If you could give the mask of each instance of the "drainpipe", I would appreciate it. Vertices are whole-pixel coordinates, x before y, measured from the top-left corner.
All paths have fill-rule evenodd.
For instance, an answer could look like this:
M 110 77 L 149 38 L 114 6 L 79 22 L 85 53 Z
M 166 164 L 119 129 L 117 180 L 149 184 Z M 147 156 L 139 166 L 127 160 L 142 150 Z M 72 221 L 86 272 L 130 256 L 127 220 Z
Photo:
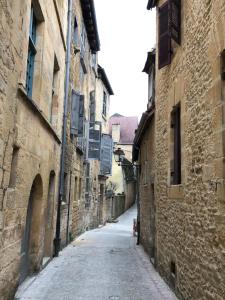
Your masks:
M 66 70 L 65 83 L 64 90 L 65 88 L 64 101 L 63 121 L 62 136 L 62 146 L 60 162 L 60 175 L 59 182 L 58 205 L 57 213 L 56 230 L 56 235 L 54 241 L 55 251 L 54 256 L 58 256 L 60 250 L 61 244 L 61 239 L 60 235 L 61 227 L 61 206 L 63 198 L 64 192 L 64 179 L 65 161 L 66 139 L 67 127 L 67 123 L 68 101 L 69 86 L 70 72 L 70 65 L 71 49 L 70 45 L 71 37 L 71 32 L 72 10 L 72 0 L 68 0 L 68 24 L 67 39 L 67 43 L 66 48 L 67 46 L 66 55 Z

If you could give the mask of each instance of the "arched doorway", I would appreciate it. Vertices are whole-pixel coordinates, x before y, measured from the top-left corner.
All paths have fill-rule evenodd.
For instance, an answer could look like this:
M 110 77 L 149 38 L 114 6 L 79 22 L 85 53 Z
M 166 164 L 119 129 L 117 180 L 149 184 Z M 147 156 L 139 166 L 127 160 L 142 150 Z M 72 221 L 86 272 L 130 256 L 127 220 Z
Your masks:
M 44 247 L 43 264 L 45 264 L 46 260 L 47 262 L 51 256 L 52 258 L 53 246 L 53 235 L 52 237 L 53 229 L 52 231 L 53 217 L 54 202 L 55 192 L 55 172 L 51 171 L 49 178 L 48 198 L 47 201 L 45 217 L 45 232 Z
M 21 247 L 21 263 L 20 282 L 23 282 L 27 276 L 38 271 L 40 267 L 40 236 L 41 224 L 42 208 L 43 186 L 41 176 L 37 175 L 34 180 L 31 187 L 28 204 L 27 210 L 25 227 Z

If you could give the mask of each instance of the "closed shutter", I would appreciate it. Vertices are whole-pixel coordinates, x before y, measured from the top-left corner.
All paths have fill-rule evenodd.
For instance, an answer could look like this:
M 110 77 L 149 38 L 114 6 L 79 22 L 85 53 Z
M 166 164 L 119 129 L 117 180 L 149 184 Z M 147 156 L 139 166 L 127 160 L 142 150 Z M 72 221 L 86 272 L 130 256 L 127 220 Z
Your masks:
M 91 159 L 100 160 L 101 148 L 101 125 L 99 124 L 94 123 L 90 123 L 89 131 L 88 150 L 88 159 Z
M 181 0 L 170 0 L 170 9 L 171 27 L 171 36 L 174 40 L 174 41 L 180 45 L 181 41 Z
M 170 27 L 169 6 L 169 1 L 168 1 L 162 5 L 159 9 L 159 30 L 158 51 L 158 68 L 160 69 L 167 65 L 171 64 L 171 38 Z
M 101 158 L 100 173 L 103 175 L 111 174 L 112 168 L 112 159 L 113 145 L 113 141 L 111 136 L 107 134 L 103 134 L 102 136 L 101 147 Z
M 78 131 L 78 135 L 79 137 L 83 137 L 84 129 L 84 95 L 80 95 L 79 104 L 79 116 Z
M 78 134 L 79 118 L 79 110 L 80 94 L 72 90 L 71 108 L 71 133 L 72 135 L 76 135 Z
M 95 91 L 91 91 L 93 92 L 90 92 L 90 122 L 95 122 Z

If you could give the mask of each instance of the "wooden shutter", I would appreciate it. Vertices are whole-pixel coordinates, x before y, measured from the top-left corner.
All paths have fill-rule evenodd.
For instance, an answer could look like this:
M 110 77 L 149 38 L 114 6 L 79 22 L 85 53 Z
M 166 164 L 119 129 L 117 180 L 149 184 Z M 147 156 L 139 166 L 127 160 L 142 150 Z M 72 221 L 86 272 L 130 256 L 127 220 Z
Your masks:
M 100 160 L 101 148 L 101 125 L 99 124 L 94 123 L 90 123 L 89 131 L 88 148 L 88 159 L 91 159 Z
M 171 64 L 171 37 L 170 26 L 169 1 L 168 1 L 162 5 L 159 9 L 159 25 L 158 52 L 158 68 L 160 69 L 167 65 Z
M 84 95 L 80 95 L 79 102 L 79 115 L 78 130 L 78 135 L 79 137 L 83 137 L 84 125 Z
M 93 92 L 90 92 L 90 122 L 95 122 L 95 91 L 91 91 Z
M 80 94 L 72 90 L 71 108 L 71 133 L 72 135 L 76 135 L 78 134 L 79 118 L 79 108 L 80 98 Z
M 171 29 L 171 36 L 174 41 L 180 45 L 181 43 L 181 0 L 170 0 L 170 15 L 171 23 L 170 21 Z
M 101 159 L 100 172 L 102 175 L 106 175 L 111 174 L 112 168 L 112 159 L 113 145 L 113 141 L 111 135 L 105 134 L 102 135 L 101 146 Z

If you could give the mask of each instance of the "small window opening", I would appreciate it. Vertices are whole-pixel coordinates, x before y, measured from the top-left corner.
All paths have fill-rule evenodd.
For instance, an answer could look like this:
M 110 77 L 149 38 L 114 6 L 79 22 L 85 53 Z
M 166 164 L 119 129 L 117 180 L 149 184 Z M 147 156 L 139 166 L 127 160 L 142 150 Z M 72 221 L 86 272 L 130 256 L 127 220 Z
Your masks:
M 181 124 L 180 117 L 180 105 L 177 105 L 173 110 L 171 114 L 171 184 L 176 185 L 181 184 L 181 127 L 180 122 Z
M 58 62 L 56 55 L 54 55 L 54 62 L 53 71 L 52 88 L 52 98 L 50 112 L 50 122 L 53 123 L 53 116 L 56 115 L 57 115 L 57 106 L 58 100 L 57 102 L 58 90 L 58 86 L 59 70 L 60 70 Z
M 171 273 L 171 274 L 174 278 L 176 275 L 176 265 L 174 261 L 171 261 L 170 269 Z
M 107 110 L 107 96 L 105 90 L 103 93 L 103 115 L 106 116 Z
M 78 47 L 79 43 L 78 32 L 78 25 L 76 17 L 74 19 L 74 33 L 73 38 L 75 46 Z
M 9 183 L 9 187 L 11 188 L 15 188 L 16 182 L 17 172 L 18 158 L 19 152 L 19 148 L 16 146 L 14 146 L 13 149 L 11 165 L 10 178 Z

